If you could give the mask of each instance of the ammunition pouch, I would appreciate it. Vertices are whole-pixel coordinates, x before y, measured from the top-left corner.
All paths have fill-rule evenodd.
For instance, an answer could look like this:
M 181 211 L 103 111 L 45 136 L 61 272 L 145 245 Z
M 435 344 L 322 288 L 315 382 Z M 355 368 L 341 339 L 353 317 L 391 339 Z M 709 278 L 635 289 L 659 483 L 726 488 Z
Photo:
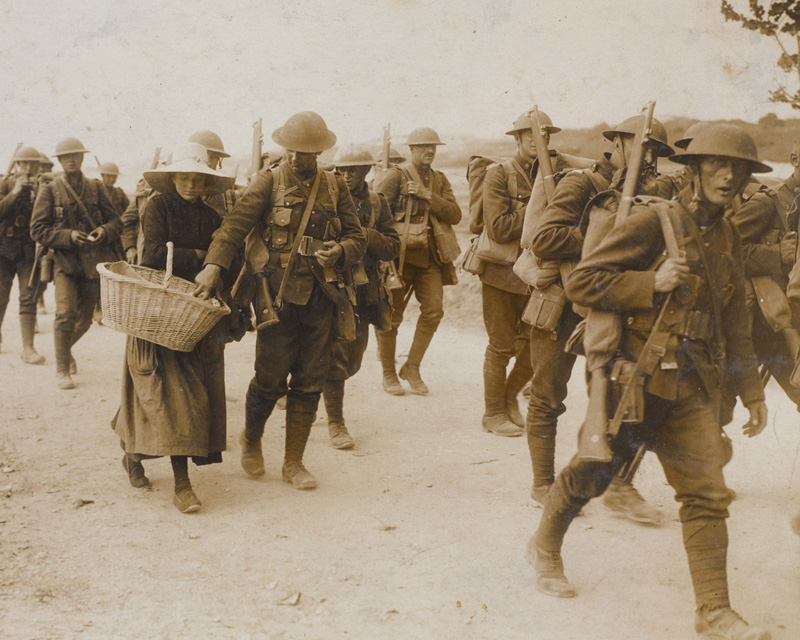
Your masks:
M 567 297 L 563 287 L 554 283 L 542 289 L 534 289 L 529 301 L 522 315 L 522 320 L 535 328 L 550 332 L 555 332 L 567 302 Z
M 485 269 L 485 261 L 477 254 L 477 246 L 480 236 L 474 236 L 470 241 L 470 243 L 463 255 L 459 266 L 465 271 L 474 275 L 481 275 Z
M 713 316 L 709 313 L 701 310 L 681 308 L 679 312 L 670 316 L 666 325 L 670 333 L 679 336 L 702 341 L 712 344 L 714 336 L 714 325 Z M 625 320 L 625 328 L 632 330 L 648 333 L 653 330 L 654 323 L 658 314 L 654 310 L 629 316 Z
M 39 280 L 41 284 L 52 282 L 53 280 L 53 273 L 54 255 L 53 251 L 48 249 L 42 254 L 40 262 L 40 269 Z
M 622 411 L 622 422 L 629 423 L 641 423 L 644 418 L 644 387 L 646 377 L 644 373 L 640 373 L 634 377 L 635 371 L 637 366 L 636 362 L 621 358 L 612 363 L 609 380 L 612 384 L 610 390 L 613 411 Z M 623 408 L 619 406 L 623 393 L 623 389 L 629 384 L 632 388 L 628 395 L 628 400 Z

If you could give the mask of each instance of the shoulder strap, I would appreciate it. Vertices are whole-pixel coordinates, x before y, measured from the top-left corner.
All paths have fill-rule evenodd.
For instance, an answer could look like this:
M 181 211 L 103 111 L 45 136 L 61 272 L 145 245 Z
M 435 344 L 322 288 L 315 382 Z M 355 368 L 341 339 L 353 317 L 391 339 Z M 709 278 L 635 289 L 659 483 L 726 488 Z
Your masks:
M 609 184 L 598 172 L 594 170 L 594 167 L 588 167 L 579 171 L 588 177 L 597 194 L 608 189 Z
M 517 165 L 513 158 L 499 164 L 505 171 L 507 175 L 507 184 L 509 196 L 513 199 L 517 199 L 518 195 L 518 185 L 517 176 L 521 173 L 521 169 Z
M 326 178 L 328 191 L 334 208 L 334 212 L 338 212 L 338 205 L 339 191 L 338 182 L 334 173 L 329 171 L 323 171 Z

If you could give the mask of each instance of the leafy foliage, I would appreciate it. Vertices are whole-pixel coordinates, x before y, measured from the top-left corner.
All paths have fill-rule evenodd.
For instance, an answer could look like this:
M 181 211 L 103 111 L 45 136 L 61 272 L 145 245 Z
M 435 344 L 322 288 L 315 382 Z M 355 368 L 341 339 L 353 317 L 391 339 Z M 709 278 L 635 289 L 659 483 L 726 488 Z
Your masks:
M 781 50 L 781 54 L 777 61 L 778 67 L 790 77 L 791 85 L 799 87 L 793 91 L 780 83 L 777 89 L 770 92 L 770 99 L 774 102 L 788 104 L 795 109 L 800 110 L 800 3 L 795 0 L 781 1 L 772 1 L 766 7 L 758 0 L 748 0 L 749 16 L 739 12 L 726 0 L 721 0 L 721 11 L 726 20 L 740 23 L 746 29 L 759 32 L 775 41 Z

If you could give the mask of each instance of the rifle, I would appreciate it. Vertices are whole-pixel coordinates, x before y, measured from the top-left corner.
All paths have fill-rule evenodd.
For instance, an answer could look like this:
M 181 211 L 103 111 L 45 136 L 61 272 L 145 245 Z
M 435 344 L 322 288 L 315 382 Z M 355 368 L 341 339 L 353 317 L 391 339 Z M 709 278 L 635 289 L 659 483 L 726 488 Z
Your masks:
M 262 124 L 262 119 L 260 118 L 255 122 L 253 124 L 253 135 L 251 159 L 251 166 L 253 175 L 259 172 L 262 168 L 262 145 L 263 141 Z
M 552 201 L 555 190 L 555 179 L 548 146 L 544 136 L 546 132 L 539 119 L 538 105 L 535 105 L 529 114 L 533 136 L 537 151 L 537 157 L 539 161 L 539 169 L 543 178 L 546 197 L 548 202 Z
M 99 169 L 103 168 L 102 167 L 102 165 L 97 155 L 95 154 L 93 154 L 93 156 Z
M 621 326 L 616 313 L 591 309 L 584 339 L 587 367 L 590 372 L 589 399 L 586 419 L 579 432 L 578 455 L 580 459 L 609 462 L 613 459 L 609 436 L 615 436 L 624 417 L 625 403 L 629 404 L 636 380 L 637 371 L 631 374 L 629 383 L 624 389 L 631 389 L 626 395 L 625 390 L 613 418 L 609 421 L 607 402 L 608 380 L 605 365 L 613 355 L 611 345 L 617 344 L 621 336 Z M 634 145 L 626 174 L 619 206 L 615 215 L 614 226 L 621 224 L 629 215 L 634 199 L 645 150 L 651 131 L 655 102 L 651 100 L 643 110 L 643 122 L 634 139 Z M 660 314 L 651 337 L 660 323 Z M 662 308 L 662 314 L 669 300 L 669 296 Z M 643 353 L 649 350 L 646 343 Z
M 383 127 L 383 134 L 382 153 L 380 165 L 384 171 L 388 170 L 389 166 L 390 152 L 390 142 L 391 138 L 390 133 L 390 123 Z
M 23 142 L 18 142 L 16 146 L 15 150 L 10 161 L 5 175 L 8 176 L 10 175 L 13 169 L 16 162 L 16 155 L 17 153 L 23 145 Z
M 153 157 L 150 164 L 149 170 L 153 170 L 157 168 L 162 150 L 160 146 L 155 149 Z

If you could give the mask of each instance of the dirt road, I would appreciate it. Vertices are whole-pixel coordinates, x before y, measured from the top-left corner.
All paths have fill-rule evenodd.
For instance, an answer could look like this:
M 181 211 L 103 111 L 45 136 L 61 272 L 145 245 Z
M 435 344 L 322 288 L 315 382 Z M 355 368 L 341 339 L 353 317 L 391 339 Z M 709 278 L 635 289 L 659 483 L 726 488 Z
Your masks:
M 252 369 L 253 335 L 226 352 L 229 407 L 228 450 L 223 464 L 189 470 L 203 510 L 182 516 L 171 504 L 172 478 L 167 459 L 145 462 L 153 490 L 133 490 L 120 464 L 121 450 L 108 424 L 117 407 L 124 335 L 95 326 L 74 351 L 80 368 L 75 391 L 58 391 L 53 378 L 52 315 L 41 316 L 37 345 L 48 361 L 40 368 L 20 363 L 16 306 L 12 302 L 5 322 L 0 368 L 0 635 L 5 639 L 103 638 L 338 639 L 447 639 L 672 640 L 693 637 L 693 601 L 674 500 L 656 459 L 647 456 L 637 483 L 647 499 L 665 507 L 667 524 L 651 529 L 614 518 L 599 504 L 590 504 L 569 533 L 564 551 L 567 574 L 581 594 L 574 600 L 554 600 L 538 593 L 522 551 L 542 512 L 528 497 L 531 475 L 525 440 L 496 438 L 481 431 L 483 338 L 478 325 L 445 320 L 422 369 L 432 395 L 392 397 L 382 393 L 373 342 L 361 373 L 348 385 L 345 412 L 358 446 L 348 453 L 329 447 L 323 411 L 309 443 L 305 462 L 321 483 L 317 491 L 297 492 L 280 479 L 283 415 L 278 411 L 269 421 L 264 442 L 267 474 L 261 482 L 248 479 L 239 468 L 237 437 L 243 423 L 244 397 Z M 789 515 L 800 511 L 799 472 L 800 420 L 795 409 L 773 384 L 769 387 L 770 425 L 760 437 L 747 441 L 739 432 L 746 415 L 739 409 L 730 432 L 737 452 L 726 473 L 738 496 L 731 509 L 729 572 L 734 605 L 749 621 L 772 624 L 776 638 L 800 638 L 800 539 L 789 531 Z M 585 402 L 582 376 L 576 375 L 560 432 L 557 465 L 563 465 L 572 453 Z M 401 350 L 409 345 L 410 330 L 401 327 Z

